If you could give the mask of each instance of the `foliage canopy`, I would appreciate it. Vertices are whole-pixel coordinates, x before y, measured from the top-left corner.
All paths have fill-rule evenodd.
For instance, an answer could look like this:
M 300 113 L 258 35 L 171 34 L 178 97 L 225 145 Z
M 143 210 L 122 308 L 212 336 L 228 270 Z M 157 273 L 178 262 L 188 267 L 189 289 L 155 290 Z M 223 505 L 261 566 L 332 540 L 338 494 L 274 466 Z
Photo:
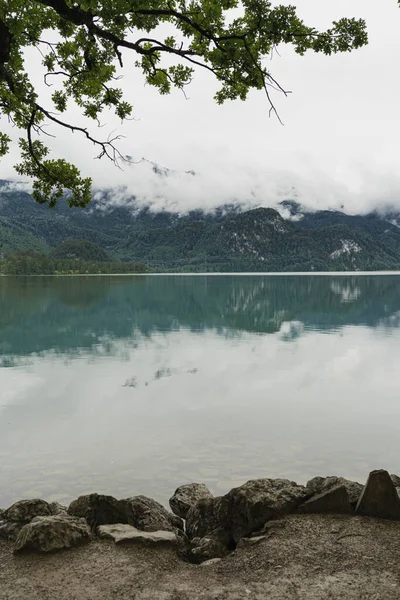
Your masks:
M 264 90 L 272 112 L 276 112 L 271 97 L 272 89 L 284 91 L 262 61 L 281 44 L 290 44 L 302 56 L 307 50 L 327 54 L 350 51 L 361 47 L 367 43 L 366 23 L 361 19 L 343 18 L 333 23 L 331 28 L 322 32 L 304 23 L 293 6 L 274 5 L 268 0 L 80 0 L 0 0 L 0 115 L 9 119 L 24 134 L 19 140 L 21 160 L 16 166 L 17 173 L 33 177 L 34 196 L 37 201 L 53 206 L 67 190 L 70 206 L 85 206 L 91 199 L 91 180 L 81 176 L 77 167 L 63 159 L 51 157 L 49 148 L 43 141 L 47 122 L 80 134 L 99 148 L 98 158 L 105 156 L 116 163 L 123 159 L 115 145 L 118 137 L 103 140 L 94 136 L 87 128 L 80 127 L 64 118 L 69 103 L 74 102 L 84 115 L 98 124 L 103 112 L 110 109 L 122 120 L 130 117 L 133 107 L 125 100 L 117 83 L 120 73 L 133 55 L 136 67 L 142 71 L 148 84 L 156 87 L 161 94 L 168 94 L 173 87 L 183 90 L 190 82 L 196 68 L 204 68 L 211 72 L 221 85 L 214 98 L 218 103 L 239 98 L 245 100 L 250 89 Z M 24 65 L 24 55 L 36 52 L 46 84 L 52 85 L 51 104 L 44 105 Z M 10 150 L 11 138 L 0 130 L 0 158 Z

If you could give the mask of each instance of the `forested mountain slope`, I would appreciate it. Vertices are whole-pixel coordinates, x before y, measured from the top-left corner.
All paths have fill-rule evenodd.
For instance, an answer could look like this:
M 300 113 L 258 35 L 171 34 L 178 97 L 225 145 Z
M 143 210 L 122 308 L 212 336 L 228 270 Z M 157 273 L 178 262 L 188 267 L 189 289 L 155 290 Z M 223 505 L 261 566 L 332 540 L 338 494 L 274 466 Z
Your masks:
M 84 240 L 98 243 L 112 259 L 144 262 L 151 271 L 288 271 L 377 270 L 400 269 L 400 230 L 394 223 L 393 215 L 387 219 L 376 213 L 365 215 L 350 215 L 336 211 L 305 212 L 296 202 L 283 202 L 281 207 L 286 219 L 276 209 L 258 208 L 241 212 L 238 206 L 223 206 L 211 214 L 198 210 L 182 215 L 165 211 L 156 213 L 148 207 L 141 207 L 134 199 L 128 204 L 121 206 L 114 205 L 111 198 L 104 194 L 101 202 L 95 201 L 86 209 L 71 209 L 62 201 L 54 210 L 35 204 L 28 193 L 14 190 L 4 182 L 0 182 L 0 254 L 7 255 L 17 250 L 49 252 L 65 240 Z

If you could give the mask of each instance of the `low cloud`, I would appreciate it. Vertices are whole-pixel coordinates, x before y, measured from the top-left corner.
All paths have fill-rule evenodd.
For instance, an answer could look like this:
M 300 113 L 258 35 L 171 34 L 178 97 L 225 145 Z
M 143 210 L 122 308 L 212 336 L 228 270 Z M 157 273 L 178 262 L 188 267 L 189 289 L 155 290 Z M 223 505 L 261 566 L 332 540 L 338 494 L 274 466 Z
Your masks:
M 400 208 L 400 178 L 383 174 L 377 178 L 376 174 L 368 176 L 367 169 L 362 174 L 362 183 L 357 189 L 353 189 L 321 172 L 316 172 L 312 175 L 303 176 L 295 172 L 261 168 L 260 165 L 248 165 L 219 163 L 199 165 L 193 165 L 193 170 L 187 171 L 173 170 L 144 159 L 140 162 L 131 164 L 126 171 L 125 182 L 115 187 L 105 187 L 97 188 L 95 195 L 96 200 L 117 205 L 132 205 L 132 209 L 148 206 L 155 212 L 164 210 L 183 214 L 194 209 L 202 209 L 208 211 L 227 204 L 239 205 L 244 209 L 259 207 L 276 207 L 284 200 L 294 200 L 309 210 L 340 210 L 350 214 L 367 213 L 375 209 L 384 210 L 388 207 Z

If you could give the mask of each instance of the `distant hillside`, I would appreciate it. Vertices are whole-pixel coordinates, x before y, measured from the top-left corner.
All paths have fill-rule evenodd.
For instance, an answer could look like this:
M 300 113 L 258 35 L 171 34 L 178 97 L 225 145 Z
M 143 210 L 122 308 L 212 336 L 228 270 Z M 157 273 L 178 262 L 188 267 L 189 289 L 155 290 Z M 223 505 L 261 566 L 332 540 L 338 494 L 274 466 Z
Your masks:
M 114 206 L 105 193 L 101 202 L 95 201 L 86 209 L 71 209 L 64 203 L 60 203 L 54 210 L 35 204 L 28 193 L 10 190 L 4 182 L 0 182 L 0 254 L 6 255 L 19 250 L 51 253 L 55 247 L 68 240 L 81 240 L 98 244 L 104 253 L 103 257 L 130 262 L 141 261 L 152 271 L 283 271 L 384 270 L 400 269 L 400 232 L 393 214 L 387 217 L 375 213 L 355 216 L 336 211 L 306 212 L 298 203 L 286 201 L 281 204 L 280 210 L 286 219 L 277 210 L 262 208 L 241 212 L 238 206 L 223 206 L 211 214 L 198 210 L 182 215 L 165 211 L 157 213 L 139 206 L 134 200 L 127 206 Z

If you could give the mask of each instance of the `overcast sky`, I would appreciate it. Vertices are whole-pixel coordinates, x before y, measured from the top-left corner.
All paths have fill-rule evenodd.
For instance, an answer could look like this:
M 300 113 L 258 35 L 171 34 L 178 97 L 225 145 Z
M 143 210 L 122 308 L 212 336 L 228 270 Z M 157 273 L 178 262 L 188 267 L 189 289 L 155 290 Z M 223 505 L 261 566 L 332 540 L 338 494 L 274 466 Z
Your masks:
M 208 72 L 197 72 L 194 81 L 187 90 L 188 100 L 177 90 L 168 97 L 160 96 L 156 90 L 144 85 L 142 75 L 132 66 L 136 56 L 131 56 L 132 70 L 126 54 L 123 86 L 128 100 L 133 104 L 136 120 L 121 125 L 108 116 L 103 135 L 114 129 L 127 137 L 118 145 L 121 151 L 138 159 L 142 157 L 174 171 L 168 178 L 154 175 L 149 163 L 125 167 L 122 173 L 105 159 L 94 161 L 95 149 L 76 134 L 57 130 L 57 140 L 51 143 L 55 153 L 73 161 L 94 180 L 95 187 L 126 187 L 127 191 L 115 193 L 115 200 L 121 201 L 130 194 L 136 194 L 142 201 L 183 211 L 195 207 L 211 207 L 229 201 L 252 202 L 258 205 L 273 206 L 281 199 L 292 197 L 294 187 L 298 199 L 307 206 L 322 208 L 343 206 L 347 212 L 367 211 L 372 207 L 392 203 L 400 207 L 400 77 L 400 10 L 396 0 L 284 0 L 283 4 L 295 4 L 308 25 L 327 29 L 333 20 L 344 16 L 365 18 L 369 29 L 370 45 L 360 50 L 331 57 L 309 53 L 304 57 L 296 56 L 288 46 L 283 46 L 270 63 L 271 72 L 281 85 L 293 93 L 287 98 L 276 94 L 274 100 L 284 124 L 268 116 L 268 103 L 262 92 L 252 92 L 246 102 L 236 101 L 217 106 L 212 97 L 218 86 Z M 12 167 L 16 155 L 1 162 L 0 178 L 15 178 Z M 196 176 L 185 174 L 188 170 L 196 171 Z M 30 73 L 36 64 L 29 61 Z

